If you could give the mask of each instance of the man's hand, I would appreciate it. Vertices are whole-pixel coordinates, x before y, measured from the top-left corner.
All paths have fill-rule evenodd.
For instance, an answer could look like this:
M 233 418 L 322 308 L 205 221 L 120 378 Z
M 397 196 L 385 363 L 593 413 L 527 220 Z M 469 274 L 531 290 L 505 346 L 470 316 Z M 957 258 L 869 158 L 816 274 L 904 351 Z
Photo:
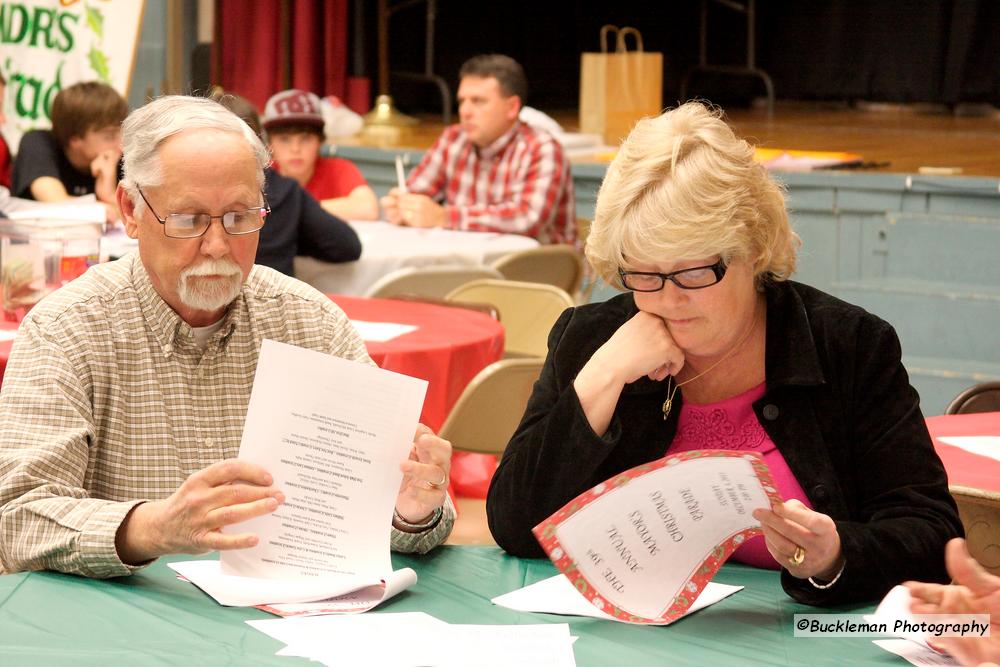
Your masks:
M 380 198 L 379 203 L 381 205 L 386 220 L 392 224 L 401 225 L 403 222 L 399 206 L 399 198 L 402 192 L 399 188 L 392 188 L 387 195 Z
M 399 214 L 403 225 L 423 228 L 444 227 L 446 220 L 445 208 L 426 195 L 409 193 L 400 195 L 398 199 Z
M 108 149 L 97 155 L 91 163 L 90 167 L 92 175 L 95 179 L 95 195 L 98 200 L 105 203 L 114 205 L 116 198 L 116 191 L 118 179 L 118 164 L 122 154 L 120 150 Z M 115 218 L 109 218 L 109 222 L 117 218 L 117 210 L 115 210 Z
M 954 581 L 951 585 L 910 582 L 905 583 L 911 594 L 911 612 L 915 614 L 990 614 L 990 637 L 934 637 L 930 643 L 937 649 L 946 651 L 955 657 L 964 665 L 980 665 L 1000 662 L 1000 578 L 988 572 L 969 555 L 964 539 L 956 538 L 947 543 L 945 556 L 946 566 Z
M 165 554 L 186 553 L 194 554 L 215 550 L 239 549 L 255 546 L 259 538 L 252 533 L 226 534 L 220 530 L 225 526 L 235 524 L 273 512 L 285 499 L 283 494 L 272 486 L 273 480 L 270 474 L 258 466 L 234 458 L 214 464 L 192 475 L 168 498 L 137 505 L 118 529 L 115 546 L 123 563 L 137 564 Z
M 110 230 L 114 225 L 116 223 L 122 219 L 122 217 L 119 211 L 117 204 L 110 204 L 105 202 L 101 202 L 104 207 L 106 216 L 105 227 L 105 231 Z
M 447 495 L 452 447 L 449 442 L 438 437 L 427 427 L 420 423 L 416 432 L 409 459 L 400 464 L 400 468 L 404 474 L 396 504 L 396 511 L 405 520 L 414 524 L 424 523 L 436 509 L 442 506 Z

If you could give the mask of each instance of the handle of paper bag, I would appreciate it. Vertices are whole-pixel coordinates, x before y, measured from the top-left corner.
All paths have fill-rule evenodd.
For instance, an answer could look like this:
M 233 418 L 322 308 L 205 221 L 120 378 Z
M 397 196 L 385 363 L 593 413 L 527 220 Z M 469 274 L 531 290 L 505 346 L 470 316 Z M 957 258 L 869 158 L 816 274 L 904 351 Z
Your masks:
M 625 41 L 626 35 L 631 34 L 635 37 L 636 47 L 635 51 L 641 53 L 644 51 L 644 47 L 641 34 L 636 28 L 627 26 L 620 29 L 617 34 L 617 40 L 616 51 L 620 53 L 628 51 Z
M 606 24 L 600 28 L 600 33 L 601 53 L 608 53 L 609 49 L 608 48 L 607 38 L 609 33 L 614 32 L 616 36 L 616 42 L 620 44 L 621 40 L 619 33 L 620 29 L 616 26 L 611 24 Z

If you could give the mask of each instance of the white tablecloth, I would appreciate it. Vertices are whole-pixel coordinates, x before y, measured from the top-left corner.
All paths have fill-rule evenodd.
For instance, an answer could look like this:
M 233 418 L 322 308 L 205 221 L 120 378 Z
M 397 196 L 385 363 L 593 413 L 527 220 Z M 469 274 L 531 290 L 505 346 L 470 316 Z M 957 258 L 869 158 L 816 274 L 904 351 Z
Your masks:
M 362 295 L 381 277 L 395 270 L 407 267 L 422 267 L 434 265 L 488 265 L 505 254 L 535 247 L 539 244 L 535 239 L 519 235 L 401 227 L 384 222 L 351 221 L 351 225 L 359 235 L 362 245 L 362 256 L 357 262 L 332 264 L 305 257 L 296 257 L 294 269 L 297 277 L 324 292 L 351 295 Z

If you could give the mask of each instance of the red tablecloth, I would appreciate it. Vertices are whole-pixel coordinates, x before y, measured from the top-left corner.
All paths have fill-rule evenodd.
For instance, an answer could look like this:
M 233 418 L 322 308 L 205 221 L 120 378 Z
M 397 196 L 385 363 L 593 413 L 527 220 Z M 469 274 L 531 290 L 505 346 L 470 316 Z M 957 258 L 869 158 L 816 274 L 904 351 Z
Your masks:
M 366 342 L 370 356 L 381 368 L 427 380 L 429 384 L 422 414 L 422 422 L 437 431 L 469 381 L 481 370 L 501 357 L 503 349 L 503 329 L 499 322 L 482 313 L 469 310 L 413 302 L 330 295 L 352 320 L 417 325 L 416 330 L 386 342 Z
M 382 368 L 427 380 L 428 387 L 421 420 L 435 431 L 439 430 L 466 385 L 481 370 L 502 356 L 504 339 L 503 326 L 487 315 L 469 310 L 412 302 L 330 295 L 349 317 L 356 320 L 417 325 L 416 330 L 389 341 L 366 343 L 370 356 Z M 452 479 L 455 492 L 460 495 L 484 496 L 495 465 L 495 458 L 481 455 L 464 455 L 453 461 Z M 12 341 L 0 342 L 0 382 L 11 350 Z M 0 329 L 16 329 L 17 323 L 0 321 Z
M 482 313 L 421 303 L 330 295 L 351 319 L 417 325 L 418 329 L 388 342 L 366 342 L 370 356 L 382 368 L 427 380 L 429 384 L 422 417 L 423 422 L 436 431 L 441 427 L 448 413 L 469 381 L 483 368 L 501 357 L 503 348 L 503 328 L 498 322 Z M 0 345 L 0 381 L 12 348 L 12 341 L 2 341 Z M 0 321 L 0 330 L 16 330 L 17 323 Z
M 484 314 L 474 311 L 413 302 L 330 295 L 352 320 L 418 325 L 417 330 L 386 342 L 366 342 L 370 356 L 381 368 L 428 380 L 428 386 L 421 421 L 437 432 L 465 387 L 478 372 L 503 355 L 503 328 L 497 321 Z M 484 498 L 497 463 L 494 456 L 458 452 L 453 457 L 451 473 L 451 488 L 456 495 Z
M 940 442 L 937 438 L 949 436 L 1000 436 L 1000 412 L 936 416 L 927 418 L 926 422 L 934 442 L 935 449 L 942 460 L 948 474 L 950 484 L 972 487 L 1000 492 L 1000 461 L 968 452 L 960 448 Z

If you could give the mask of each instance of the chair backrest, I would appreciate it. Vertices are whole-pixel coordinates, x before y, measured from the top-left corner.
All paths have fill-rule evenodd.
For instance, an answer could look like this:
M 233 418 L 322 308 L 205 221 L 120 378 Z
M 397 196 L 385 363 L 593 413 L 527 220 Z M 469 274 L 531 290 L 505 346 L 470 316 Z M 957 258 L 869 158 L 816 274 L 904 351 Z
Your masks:
M 996 575 L 1000 575 L 1000 493 L 976 488 L 953 485 L 949 489 L 955 499 L 966 534 L 966 539 L 969 552 L 984 568 Z
M 583 261 L 578 251 L 569 245 L 543 245 L 538 247 L 507 254 L 493 262 L 492 267 L 500 272 L 506 279 L 527 282 L 537 282 L 555 286 L 572 295 L 578 290 L 583 276 Z
M 455 450 L 494 454 L 501 454 L 512 436 L 523 415 L 534 385 L 540 374 L 543 362 L 541 358 L 506 359 L 492 364 L 479 372 L 465 388 L 440 430 L 439 435 L 450 442 Z
M 500 320 L 500 315 L 498 309 L 491 304 L 485 303 L 450 301 L 443 298 L 421 296 L 416 294 L 398 294 L 391 297 L 394 300 L 398 300 L 423 303 L 440 306 L 458 308 L 480 312 L 490 317 L 495 320 Z
M 548 334 L 555 322 L 565 309 L 574 306 L 573 299 L 564 291 L 552 285 L 505 280 L 477 280 L 456 288 L 445 298 L 450 301 L 488 303 L 497 307 L 505 332 L 505 355 L 510 357 L 517 356 L 531 356 L 542 357 L 546 356 Z
M 580 216 L 576 216 L 576 229 L 577 243 L 582 248 L 586 246 L 593 220 Z
M 945 414 L 962 414 L 1000 411 L 1000 382 L 993 381 L 979 384 L 962 391 L 947 407 Z
M 443 298 L 455 288 L 470 281 L 487 278 L 502 279 L 503 275 L 496 270 L 485 266 L 441 265 L 435 266 L 402 268 L 391 272 L 383 276 L 366 291 L 365 297 L 390 297 L 402 293 L 438 298 Z

